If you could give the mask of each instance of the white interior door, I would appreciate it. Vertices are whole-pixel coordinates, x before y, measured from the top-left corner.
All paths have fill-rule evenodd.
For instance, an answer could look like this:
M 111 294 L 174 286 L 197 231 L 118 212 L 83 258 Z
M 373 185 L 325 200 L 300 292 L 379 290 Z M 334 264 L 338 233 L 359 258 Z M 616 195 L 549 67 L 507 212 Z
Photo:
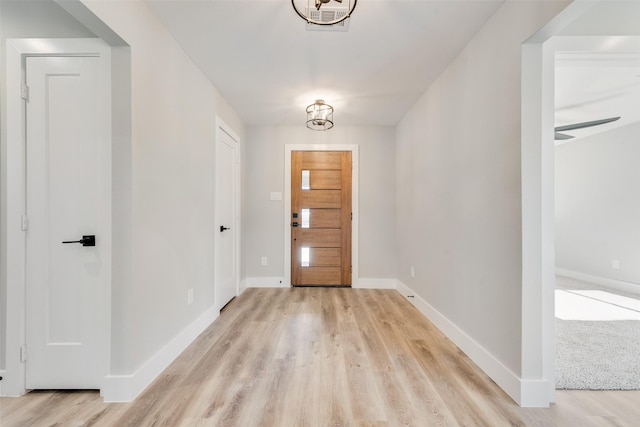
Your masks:
M 238 268 L 237 251 L 238 227 L 236 211 L 238 180 L 238 144 L 230 135 L 220 128 L 217 133 L 216 154 L 216 232 L 217 236 L 215 248 L 216 254 L 216 260 L 215 264 L 216 270 L 215 298 L 217 307 L 221 310 L 238 292 Z
M 104 376 L 108 373 L 110 328 L 110 267 L 110 85 L 104 57 L 27 57 L 26 62 L 26 82 L 29 94 L 26 106 L 26 196 L 28 225 L 27 239 L 26 294 L 26 340 L 27 344 L 26 387 L 32 389 L 100 388 Z M 95 247 L 89 244 L 62 242 L 80 240 L 89 235 L 95 236 Z

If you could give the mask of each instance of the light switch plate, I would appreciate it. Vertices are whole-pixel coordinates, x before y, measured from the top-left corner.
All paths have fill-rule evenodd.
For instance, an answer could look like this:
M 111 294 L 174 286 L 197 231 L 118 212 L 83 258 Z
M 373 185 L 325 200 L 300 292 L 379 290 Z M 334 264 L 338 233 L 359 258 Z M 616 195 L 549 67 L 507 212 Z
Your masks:
M 271 192 L 270 195 L 270 200 L 275 201 L 281 201 L 282 199 L 282 193 L 280 192 Z

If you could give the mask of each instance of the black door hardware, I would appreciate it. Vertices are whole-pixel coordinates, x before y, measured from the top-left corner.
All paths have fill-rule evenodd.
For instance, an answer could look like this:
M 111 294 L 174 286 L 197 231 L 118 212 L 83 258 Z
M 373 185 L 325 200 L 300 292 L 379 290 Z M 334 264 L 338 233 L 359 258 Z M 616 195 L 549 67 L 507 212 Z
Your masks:
M 294 218 L 298 218 L 298 213 L 292 213 L 292 217 Z
M 95 235 L 84 235 L 83 234 L 82 239 L 74 241 L 65 241 L 61 242 L 64 244 L 73 243 L 79 243 L 83 245 L 81 246 L 95 246 Z
M 292 226 L 294 227 L 298 227 L 299 223 L 297 222 L 292 222 Z
M 228 230 L 231 228 L 223 226 L 221 224 L 220 228 L 220 232 L 225 232 L 223 231 Z

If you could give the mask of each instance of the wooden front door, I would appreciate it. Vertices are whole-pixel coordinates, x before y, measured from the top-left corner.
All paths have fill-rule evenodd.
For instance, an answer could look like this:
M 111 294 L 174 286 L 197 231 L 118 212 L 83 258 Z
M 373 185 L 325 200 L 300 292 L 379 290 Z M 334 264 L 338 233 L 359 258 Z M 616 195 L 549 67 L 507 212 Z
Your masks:
M 351 286 L 351 226 L 352 222 L 351 199 L 352 160 L 350 151 L 292 151 L 291 227 L 292 286 Z

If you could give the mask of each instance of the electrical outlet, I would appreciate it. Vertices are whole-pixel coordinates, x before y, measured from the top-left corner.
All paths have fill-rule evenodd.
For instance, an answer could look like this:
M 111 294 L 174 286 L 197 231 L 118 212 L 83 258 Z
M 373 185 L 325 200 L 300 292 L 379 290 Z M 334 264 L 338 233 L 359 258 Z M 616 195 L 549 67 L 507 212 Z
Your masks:
M 411 266 L 410 269 L 410 277 L 413 278 L 415 277 L 415 270 L 413 266 Z
M 193 303 L 194 297 L 194 293 L 193 288 L 192 288 L 188 290 L 187 295 L 187 305 L 189 306 Z
M 261 260 L 261 264 L 262 266 L 266 266 L 267 264 L 267 257 L 262 257 Z
M 615 269 L 619 269 L 620 267 L 620 262 L 621 261 L 613 259 L 615 260 L 612 260 L 612 268 Z

